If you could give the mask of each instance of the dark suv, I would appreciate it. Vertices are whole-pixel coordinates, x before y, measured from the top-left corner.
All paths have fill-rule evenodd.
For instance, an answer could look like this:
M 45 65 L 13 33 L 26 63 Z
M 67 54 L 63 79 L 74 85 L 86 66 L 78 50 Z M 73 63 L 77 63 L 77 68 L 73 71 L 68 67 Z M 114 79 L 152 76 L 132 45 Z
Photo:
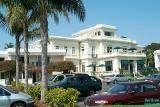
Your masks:
M 61 87 L 66 88 L 72 88 L 76 89 L 83 95 L 89 95 L 93 94 L 97 91 L 100 91 L 102 89 L 102 85 L 101 80 L 93 76 L 91 76 L 84 74 L 85 75 L 81 74 L 78 74 L 70 76 L 65 76 L 65 77 L 64 79 L 61 75 L 61 78 L 57 78 L 57 81 L 53 82 L 49 84 L 49 88 L 57 88 Z

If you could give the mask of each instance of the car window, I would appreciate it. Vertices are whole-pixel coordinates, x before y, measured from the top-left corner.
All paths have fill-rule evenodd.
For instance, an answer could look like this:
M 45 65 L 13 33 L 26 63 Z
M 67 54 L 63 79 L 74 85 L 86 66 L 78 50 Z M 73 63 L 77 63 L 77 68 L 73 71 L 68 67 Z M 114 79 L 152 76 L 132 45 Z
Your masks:
M 58 75 L 52 75 L 51 78 L 50 76 L 48 80 L 51 81 Z
M 61 76 L 57 76 L 54 81 L 55 82 L 60 82 L 64 79 L 64 75 L 59 75 Z
M 134 86 L 133 84 L 132 91 L 138 93 L 143 92 L 143 87 L 139 84 L 135 84 Z
M 9 95 L 11 94 L 5 90 L 1 88 L 0 89 L 0 96 Z
M 156 90 L 156 86 L 155 86 L 152 84 L 143 84 L 143 92 L 152 92 Z
M 77 83 L 78 79 L 77 77 L 72 77 L 68 79 L 68 82 L 71 84 Z
M 110 93 L 114 94 L 115 93 L 125 93 L 129 91 L 129 85 L 125 84 L 118 84 L 116 85 L 115 85 L 108 90 L 107 92 Z

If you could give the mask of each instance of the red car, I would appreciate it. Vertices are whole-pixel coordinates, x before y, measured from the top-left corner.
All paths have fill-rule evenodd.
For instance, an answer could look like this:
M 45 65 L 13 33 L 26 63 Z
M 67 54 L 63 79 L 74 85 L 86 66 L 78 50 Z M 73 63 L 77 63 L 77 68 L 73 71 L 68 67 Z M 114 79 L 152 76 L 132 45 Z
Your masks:
M 116 105 L 139 104 L 145 104 L 156 103 L 160 103 L 160 88 L 159 86 L 154 84 L 155 83 L 147 82 L 129 82 L 127 83 L 120 83 L 113 86 L 107 91 L 100 94 L 94 95 L 87 97 L 84 103 L 86 105 L 90 106 L 107 105 Z

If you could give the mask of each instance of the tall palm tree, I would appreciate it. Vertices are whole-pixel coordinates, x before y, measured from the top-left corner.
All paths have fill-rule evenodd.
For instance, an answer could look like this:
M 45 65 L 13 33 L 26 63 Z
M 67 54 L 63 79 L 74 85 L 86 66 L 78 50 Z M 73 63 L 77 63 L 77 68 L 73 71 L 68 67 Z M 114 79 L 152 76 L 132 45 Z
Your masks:
M 9 16 L 11 16 L 10 19 L 10 24 L 13 25 L 17 24 L 21 25 L 22 29 L 23 29 L 24 45 L 24 63 L 25 79 L 25 91 L 27 91 L 28 87 L 28 61 L 29 63 L 28 58 L 28 42 L 30 38 L 33 35 L 29 35 L 29 30 L 30 28 L 30 32 L 37 30 L 37 22 L 36 24 L 37 20 L 36 19 L 38 18 L 34 17 L 33 17 L 31 9 L 29 8 L 30 7 L 26 8 L 23 6 L 19 4 L 15 4 L 15 5 L 12 9 L 12 14 Z
M 53 15 L 57 23 L 59 19 L 58 15 L 63 15 L 68 18 L 68 14 L 73 14 L 77 16 L 80 20 L 80 21 L 84 21 L 85 15 L 85 9 L 83 4 L 81 0 L 36 0 L 38 1 L 37 5 L 38 4 L 36 9 L 38 9 L 40 18 L 41 37 L 42 43 L 42 75 L 41 95 L 41 100 L 44 101 L 45 101 L 45 92 L 47 89 L 47 74 L 48 76 L 47 67 L 47 51 L 48 33 L 48 18 L 49 14 L 51 16 Z
M 19 81 L 19 65 L 20 49 L 20 37 L 23 30 L 19 25 L 10 25 L 9 23 L 10 19 L 9 21 L 9 17 L 8 13 L 7 15 L 2 15 L 4 14 L 0 13 L 0 27 L 8 32 L 13 36 L 14 36 L 16 41 L 15 45 L 15 49 L 16 57 L 15 56 L 16 62 L 16 86 Z M 4 7 L 8 9 L 7 10 L 12 8 L 13 6 L 13 4 L 9 1 L 11 0 L 5 0 L 7 1 L 3 0 L 0 0 L 0 7 Z M 9 11 L 9 13 L 12 13 L 12 11 Z
M 3 25 L 6 23 L 8 24 L 12 32 L 16 33 L 18 35 L 22 35 L 22 31 L 23 32 L 24 40 L 24 56 L 25 62 L 24 66 L 25 70 L 25 88 L 27 91 L 28 85 L 28 39 L 33 38 L 31 37 L 39 34 L 38 29 L 39 31 L 37 24 L 34 22 L 36 22 L 36 18 L 31 14 L 31 10 L 30 7 L 26 8 L 25 9 L 22 5 L 14 3 L 12 0 L 6 0 L 4 3 L 7 8 L 7 18 L 1 17 L 2 21 L 1 21 Z M 18 56 L 20 53 L 19 48 L 20 50 L 20 44 L 18 43 L 19 39 L 19 36 L 16 36 L 16 56 Z M 16 63 L 16 67 L 18 72 L 16 74 L 16 83 L 18 82 L 19 66 L 18 68 L 19 64 L 20 63 Z M 19 58 L 20 57 L 16 57 L 16 61 L 19 62 Z M 4 0 L 0 0 L 2 1 Z M 35 26 L 36 24 L 36 28 Z M 20 29 L 20 33 L 19 31 Z M 5 20 L 6 19 L 8 20 Z

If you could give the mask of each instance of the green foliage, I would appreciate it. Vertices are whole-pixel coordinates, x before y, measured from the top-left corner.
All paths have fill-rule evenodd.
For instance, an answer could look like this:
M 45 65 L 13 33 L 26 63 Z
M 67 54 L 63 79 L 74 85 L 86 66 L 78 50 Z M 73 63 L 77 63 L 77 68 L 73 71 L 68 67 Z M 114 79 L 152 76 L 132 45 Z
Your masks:
M 40 100 L 41 94 L 41 89 L 40 85 L 36 85 L 38 86 L 33 86 L 28 88 L 27 92 L 35 101 Z
M 140 73 L 145 76 L 152 74 L 160 73 L 159 71 L 155 70 L 146 70 Z
M 146 59 L 146 66 L 150 66 L 154 67 L 154 57 L 153 52 L 156 50 L 160 49 L 160 44 L 156 43 L 151 43 L 151 44 L 145 47 Z
M 62 61 L 58 62 L 49 64 L 48 70 L 51 72 L 56 71 L 63 71 L 65 73 L 69 73 L 70 70 L 75 70 L 75 64 L 74 66 L 73 62 L 69 61 Z
M 18 91 L 24 91 L 24 84 L 20 83 L 17 83 L 17 86 L 15 81 L 12 81 L 11 84 L 12 87 L 11 88 Z
M 80 94 L 77 90 L 70 88 L 66 89 L 60 88 L 54 88 L 56 89 L 52 89 L 48 91 L 46 91 L 46 95 L 45 100 L 48 105 L 48 106 L 53 107 L 74 107 L 76 106 L 77 98 L 78 100 L 78 95 L 80 95 Z

